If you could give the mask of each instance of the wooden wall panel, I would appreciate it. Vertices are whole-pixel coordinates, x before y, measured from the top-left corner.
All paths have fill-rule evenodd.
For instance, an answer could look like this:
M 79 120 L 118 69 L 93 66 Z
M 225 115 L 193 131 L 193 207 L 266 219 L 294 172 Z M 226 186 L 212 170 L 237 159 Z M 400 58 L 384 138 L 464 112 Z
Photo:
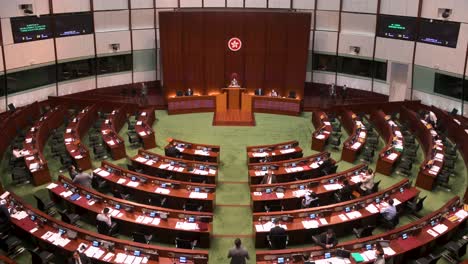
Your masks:
M 265 47 L 267 31 L 266 32 L 267 26 L 266 21 L 267 13 L 244 13 L 244 28 L 249 29 L 244 32 L 245 62 L 245 88 L 247 88 L 249 92 L 253 92 L 257 88 L 264 88 L 265 86 L 264 80 L 265 74 L 265 60 L 266 52 Z
M 211 94 L 219 92 L 220 87 L 225 86 L 224 69 L 224 56 L 226 44 L 224 37 L 224 12 L 214 12 L 209 15 L 204 15 L 204 37 L 205 41 L 204 43 L 205 47 L 204 54 L 205 58 L 204 69 L 204 76 L 206 88 L 206 94 Z
M 183 64 L 182 62 L 184 77 L 184 87 L 191 88 L 195 94 L 205 94 L 204 69 L 205 50 L 204 43 L 204 36 L 203 13 L 199 12 L 190 12 L 182 15 L 182 32 Z
M 239 83 L 242 87 L 245 83 L 244 64 L 244 56 L 245 48 L 243 47 L 238 51 L 234 52 L 229 49 L 227 44 L 229 40 L 234 37 L 241 38 L 239 39 L 244 40 L 243 27 L 243 18 L 244 14 L 235 12 L 225 12 L 224 16 L 225 20 L 225 40 L 224 44 L 225 56 L 225 80 L 226 86 L 231 79 L 231 75 L 236 72 L 239 76 Z
M 285 92 L 288 94 L 290 90 L 294 90 L 299 98 L 303 98 L 303 93 L 304 89 L 301 89 L 305 86 L 304 81 L 305 76 L 304 75 L 303 69 L 307 67 L 308 45 L 310 30 L 308 30 L 308 19 L 310 22 L 310 16 L 303 14 L 290 14 L 290 16 L 294 15 L 294 19 L 288 19 L 287 27 L 287 56 L 285 73 Z M 304 34 L 304 32 L 309 32 L 308 34 Z
M 185 12 L 169 11 L 160 13 L 160 25 L 163 78 L 167 96 L 174 95 L 177 90 L 184 90 L 188 87 L 194 89 L 195 93 L 206 94 L 212 94 L 219 93 L 221 88 L 228 84 L 232 73 L 238 73 L 240 78 L 240 84 L 245 87 L 251 92 L 256 88 L 264 88 L 268 93 L 273 87 L 284 97 L 291 90 L 295 90 L 301 99 L 304 88 L 310 27 L 310 14 L 304 13 L 276 12 L 217 12 L 189 11 Z M 229 50 L 227 43 L 231 37 L 239 37 L 243 43 L 242 50 L 235 52 Z

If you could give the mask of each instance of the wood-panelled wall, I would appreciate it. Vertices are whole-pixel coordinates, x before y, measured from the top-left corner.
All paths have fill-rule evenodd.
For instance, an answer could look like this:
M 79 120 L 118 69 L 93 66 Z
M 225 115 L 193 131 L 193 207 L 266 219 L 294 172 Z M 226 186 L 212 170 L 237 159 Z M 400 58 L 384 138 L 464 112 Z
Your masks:
M 256 88 L 263 88 L 267 93 L 272 89 L 277 90 L 281 96 L 286 96 L 291 91 L 295 91 L 300 99 L 303 95 L 308 51 L 311 17 L 309 13 L 286 12 L 250 12 L 186 11 L 169 11 L 160 13 L 159 19 L 161 40 L 163 80 L 167 96 L 174 96 L 177 90 L 184 90 L 190 87 L 196 94 L 205 95 L 219 93 L 221 88 L 226 87 L 229 82 L 232 73 L 238 73 L 241 86 L 247 88 L 249 92 L 253 92 Z M 231 37 L 239 37 L 242 42 L 242 49 L 236 52 L 229 50 L 227 43 Z

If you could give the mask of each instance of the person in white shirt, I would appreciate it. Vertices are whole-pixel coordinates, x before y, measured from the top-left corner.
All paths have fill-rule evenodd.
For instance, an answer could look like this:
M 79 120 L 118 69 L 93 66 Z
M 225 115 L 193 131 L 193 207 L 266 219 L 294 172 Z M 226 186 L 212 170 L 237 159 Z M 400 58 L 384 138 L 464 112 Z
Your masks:
M 273 88 L 270 94 L 271 97 L 277 97 L 278 95 L 278 94 Z
M 431 123 L 431 125 L 435 127 L 437 124 L 437 118 L 435 114 L 431 111 L 429 111 L 426 116 L 427 116 L 426 119 L 427 122 Z
M 96 220 L 99 221 L 105 222 L 110 228 L 112 226 L 112 222 L 110 214 L 110 209 L 106 207 L 106 208 L 103 209 L 102 213 L 97 215 Z
M 330 92 L 329 90 L 330 94 L 330 97 L 335 98 L 336 96 L 336 88 L 335 83 L 331 83 L 330 86 Z
M 360 193 L 363 195 L 369 194 L 373 188 L 374 186 L 374 180 L 375 174 L 374 174 L 372 169 L 368 169 L 368 171 L 366 175 L 362 175 L 361 178 Z

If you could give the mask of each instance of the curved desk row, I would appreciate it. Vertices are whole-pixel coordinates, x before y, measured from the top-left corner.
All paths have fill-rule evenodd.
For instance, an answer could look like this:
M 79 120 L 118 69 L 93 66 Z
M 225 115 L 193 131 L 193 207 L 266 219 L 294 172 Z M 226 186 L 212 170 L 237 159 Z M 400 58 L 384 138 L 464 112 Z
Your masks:
M 26 133 L 23 145 L 24 150 L 30 153 L 29 155 L 25 155 L 24 158 L 26 166 L 29 170 L 32 176 L 33 183 L 36 187 L 51 181 L 51 177 L 47 162 L 43 155 L 43 150 L 49 136 L 52 131 L 57 128 L 60 127 L 63 122 L 66 115 L 66 109 L 62 106 L 58 106 L 51 109 L 41 117 L 38 121 L 34 123 L 30 130 Z
M 396 123 L 388 116 L 381 110 L 373 111 L 370 116 L 370 120 L 374 125 L 386 143 L 386 145 L 379 154 L 376 168 L 376 172 L 378 172 L 387 175 L 391 175 L 396 164 L 400 159 L 404 144 L 403 137 L 401 131 Z
M 459 229 L 466 225 L 466 213 L 462 208 L 459 197 L 454 197 L 438 210 L 418 220 L 392 230 L 385 233 L 363 238 L 340 243 L 333 249 L 324 250 L 316 246 L 311 247 L 277 250 L 259 250 L 256 252 L 257 262 L 262 264 L 271 263 L 277 263 L 277 259 L 280 257 L 293 259 L 294 255 L 301 254 L 305 254 L 311 256 L 310 261 L 324 259 L 325 253 L 331 253 L 332 256 L 336 256 L 336 248 L 344 249 L 356 253 L 364 254 L 367 246 L 375 244 L 382 240 L 387 244 L 384 248 L 386 259 L 392 259 L 394 264 L 405 264 L 410 262 L 410 260 L 429 254 L 432 248 L 436 245 L 444 242 Z M 439 232 L 435 231 L 432 225 L 434 221 L 440 228 Z M 352 264 L 358 263 L 352 257 L 350 260 Z M 372 263 L 374 260 L 369 260 L 361 263 Z M 302 259 L 297 263 L 303 263 Z M 435 235 L 429 234 L 429 232 Z
M 26 203 L 19 197 L 10 193 L 7 199 L 15 203 L 17 212 L 11 216 L 11 223 L 16 227 L 15 231 L 19 235 L 32 238 L 45 244 L 55 249 L 55 254 L 67 257 L 71 256 L 76 249 L 83 247 L 84 253 L 89 255 L 93 260 L 99 263 L 122 263 L 121 259 L 125 260 L 133 258 L 136 250 L 141 254 L 141 263 L 155 264 L 158 263 L 171 264 L 182 256 L 187 258 L 189 263 L 208 263 L 208 250 L 189 250 L 138 243 L 111 237 L 92 232 L 63 222 L 42 212 Z M 100 244 L 94 248 L 93 244 Z
M 176 209 L 183 209 L 187 203 L 192 203 L 203 207 L 203 211 L 212 212 L 215 206 L 215 190 L 216 186 L 213 184 L 207 184 L 189 183 L 155 177 L 127 170 L 110 163 L 103 161 L 101 167 L 94 170 L 93 175 L 117 190 L 122 190 L 123 193 L 130 194 L 136 200 L 142 203 L 148 203 L 149 197 L 153 202 L 165 200 L 164 207 Z
M 147 174 L 171 177 L 177 180 L 184 181 L 201 182 L 211 184 L 215 184 L 218 172 L 218 165 L 214 163 L 191 161 L 169 157 L 150 152 L 143 150 L 139 150 L 138 155 L 132 158 L 131 161 L 134 166 L 142 170 Z
M 296 140 L 274 144 L 268 145 L 247 146 L 247 164 L 261 162 L 265 160 L 269 162 L 280 161 L 295 158 L 301 158 L 303 154 L 302 149 L 299 145 L 299 141 Z
M 141 110 L 136 119 L 135 130 L 143 145 L 143 149 L 150 149 L 156 147 L 156 143 L 155 134 L 152 128 L 152 126 L 155 120 L 155 111 L 153 107 L 149 107 Z
M 323 176 L 322 170 L 324 161 L 329 158 L 330 154 L 331 153 L 325 152 L 320 153 L 305 157 L 284 161 L 260 163 L 253 163 L 248 165 L 250 183 L 251 185 L 260 184 L 264 176 L 270 171 L 276 176 L 278 182 L 288 182 L 295 181 L 296 178 L 303 179 L 307 179 L 307 178 Z M 331 159 L 331 165 L 333 165 L 337 162 Z
M 405 107 L 403 107 L 400 113 L 400 119 L 404 121 L 408 124 L 408 128 L 413 132 L 419 141 L 424 151 L 425 156 L 425 160 L 420 167 L 416 182 L 416 186 L 420 187 L 426 190 L 432 190 L 435 186 L 435 180 L 437 176 L 442 169 L 444 161 L 444 147 L 441 140 L 437 139 L 437 133 L 430 124 L 419 118 L 415 112 Z
M 347 179 L 352 188 L 356 189 L 357 184 L 360 182 L 360 175 L 367 173 L 367 167 L 365 164 L 361 164 L 345 171 L 309 180 L 298 181 L 289 183 L 283 183 L 270 185 L 266 184 L 251 186 L 251 193 L 253 212 L 259 212 L 264 211 L 264 205 L 270 203 L 276 204 L 280 206 L 285 210 L 293 210 L 301 207 L 301 201 L 307 191 L 313 191 L 318 195 L 321 204 L 328 204 L 334 201 L 333 195 L 337 190 L 342 188 L 342 183 L 344 179 Z
M 121 159 L 126 157 L 126 153 L 124 140 L 119 136 L 119 132 L 125 123 L 127 116 L 131 109 L 126 105 L 124 105 L 110 112 L 107 117 L 101 125 L 101 131 L 102 139 L 106 145 L 110 153 L 113 160 Z
M 111 214 L 113 221 L 119 223 L 119 233 L 131 236 L 132 232 L 142 232 L 148 234 L 156 234 L 158 241 L 172 244 L 176 237 L 193 241 L 197 240 L 200 247 L 209 247 L 209 234 L 212 228 L 209 223 L 212 219 L 212 214 L 189 211 L 183 212 L 160 210 L 163 208 L 140 204 L 108 196 L 87 188 L 80 187 L 62 176 L 58 182 L 51 184 L 47 187 L 52 198 L 55 202 L 65 204 L 66 207 L 72 207 L 74 211 L 88 219 L 88 222 L 95 223 L 96 216 L 106 207 L 112 209 Z
M 367 223 L 375 223 L 378 216 L 380 214 L 379 209 L 385 204 L 384 199 L 394 199 L 395 204 L 398 208 L 417 197 L 419 191 L 415 188 L 410 186 L 408 180 L 405 179 L 390 188 L 371 195 L 345 202 L 320 207 L 297 210 L 293 211 L 262 213 L 254 213 L 254 229 L 256 236 L 256 247 L 265 247 L 266 243 L 266 237 L 273 226 L 271 219 L 276 217 L 280 219 L 282 226 L 286 231 L 289 236 L 289 245 L 295 244 L 312 243 L 311 235 L 314 235 L 325 231 L 329 228 L 333 228 L 337 235 L 349 234 L 349 230 L 357 224 L 363 221 Z
M 201 144 L 184 141 L 176 139 L 170 139 L 168 144 L 164 148 L 166 156 L 168 150 L 171 146 L 175 146 L 180 152 L 182 159 L 188 160 L 192 160 L 208 162 L 213 163 L 219 163 L 220 155 L 220 145 L 215 145 Z
M 96 105 L 91 105 L 93 106 L 88 106 L 78 113 L 78 115 L 73 118 L 68 125 L 65 131 L 64 138 L 67 151 L 74 161 L 75 165 L 79 168 L 83 170 L 91 169 L 92 165 L 89 151 L 85 145 L 81 143 L 81 139 L 86 133 L 97 119 L 98 118 Z
M 316 151 L 320 151 L 320 152 L 324 150 L 333 129 L 326 113 L 322 111 L 315 111 L 317 112 L 313 112 L 312 118 L 312 122 L 314 126 L 315 130 L 316 129 L 312 135 L 312 144 L 311 148 Z
M 364 147 L 366 140 L 367 136 L 366 129 L 364 125 L 358 116 L 353 112 L 349 110 L 344 110 L 341 117 L 341 122 L 343 126 L 350 136 L 343 144 L 342 157 L 343 160 L 352 163 L 355 161 L 358 155 Z

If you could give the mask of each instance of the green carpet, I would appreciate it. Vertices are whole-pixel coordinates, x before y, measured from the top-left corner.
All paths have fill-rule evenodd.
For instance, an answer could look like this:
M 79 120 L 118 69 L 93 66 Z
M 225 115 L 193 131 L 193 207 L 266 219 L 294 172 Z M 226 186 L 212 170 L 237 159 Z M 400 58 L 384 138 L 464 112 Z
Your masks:
M 249 251 L 251 258 L 250 264 L 255 262 L 255 254 L 252 225 L 252 213 L 250 207 L 250 198 L 246 160 L 246 146 L 252 145 L 269 144 L 293 140 L 298 140 L 304 151 L 304 156 L 316 153 L 310 149 L 311 143 L 311 135 L 314 129 L 311 123 L 311 113 L 304 113 L 298 117 L 264 114 L 255 114 L 256 127 L 212 127 L 213 113 L 201 113 L 169 116 L 166 111 L 156 111 L 157 120 L 153 127 L 156 133 L 157 147 L 149 150 L 160 154 L 164 153 L 163 148 L 167 144 L 166 139 L 170 137 L 192 142 L 221 145 L 221 161 L 216 192 L 216 206 L 213 225 L 212 244 L 210 251 L 210 263 L 227 263 L 226 257 L 228 249 L 233 246 L 233 242 L 236 237 L 240 237 Z M 467 173 L 461 155 L 456 164 L 457 175 L 451 178 L 452 191 L 448 192 L 440 189 L 430 192 L 422 191 L 422 195 L 428 195 L 422 215 L 437 209 L 454 195 L 463 195 L 464 189 L 467 183 Z M 29 185 L 10 186 L 14 192 L 24 197 L 28 203 L 36 204 L 31 195 L 36 191 L 44 188 L 44 186 L 36 187 Z M 333 150 L 327 146 L 326 150 L 331 152 L 334 159 L 339 161 L 338 171 L 342 171 L 361 163 L 359 159 L 353 164 L 340 161 L 341 150 Z M 47 145 L 44 152 L 54 179 L 59 173 L 60 162 L 52 159 L 49 145 Z M 382 181 L 380 185 L 381 189 L 388 187 L 404 178 L 399 175 L 388 176 L 377 174 L 376 179 Z M 6 156 L 0 165 L 3 181 L 7 187 L 10 182 L 10 173 L 7 168 Z M 126 142 L 127 155 L 131 157 L 137 153 L 138 149 L 129 146 L 126 134 L 127 130 L 126 126 L 119 132 Z M 413 168 L 413 174 L 417 176 L 418 165 L 423 159 L 423 152 L 419 150 L 416 164 Z M 400 221 L 401 225 L 414 221 L 409 217 L 403 216 Z M 107 160 L 124 167 L 127 161 L 123 159 L 117 161 Z M 27 263 L 28 256 L 21 256 L 18 263 Z M 340 237 L 340 241 L 355 239 L 351 236 Z M 348 137 L 347 133 L 343 130 L 342 143 Z M 375 169 L 377 154 L 370 166 Z M 95 167 L 100 166 L 101 161 L 92 161 Z M 382 148 L 385 143 L 381 141 L 378 148 Z M 385 231 L 377 229 L 376 234 Z M 87 135 L 83 141 L 87 145 Z M 83 224 L 88 228 L 93 229 L 94 227 Z M 131 239 L 122 235 L 121 239 Z M 415 176 L 410 178 L 415 182 Z

